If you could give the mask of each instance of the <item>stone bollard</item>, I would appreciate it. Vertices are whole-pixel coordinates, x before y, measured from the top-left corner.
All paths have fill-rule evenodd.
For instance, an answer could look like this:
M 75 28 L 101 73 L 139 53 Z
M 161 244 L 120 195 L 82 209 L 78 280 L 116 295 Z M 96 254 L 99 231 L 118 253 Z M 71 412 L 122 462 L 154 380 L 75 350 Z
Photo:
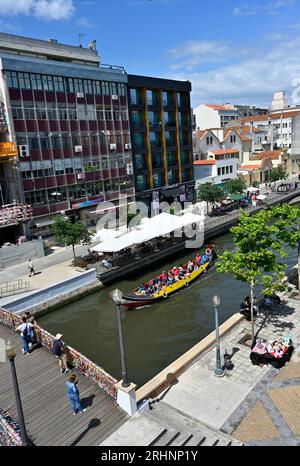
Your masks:
M 137 411 L 136 392 L 136 384 L 132 383 L 127 387 L 123 387 L 122 384 L 122 380 L 115 385 L 117 389 L 117 403 L 129 416 L 133 416 Z

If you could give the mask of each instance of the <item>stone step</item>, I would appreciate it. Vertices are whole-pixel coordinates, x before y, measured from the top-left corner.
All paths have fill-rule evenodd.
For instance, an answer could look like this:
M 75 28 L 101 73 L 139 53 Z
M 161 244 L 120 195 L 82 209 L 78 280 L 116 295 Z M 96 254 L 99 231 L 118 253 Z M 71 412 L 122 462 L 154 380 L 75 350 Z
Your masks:
M 151 410 L 145 415 L 148 416 L 161 425 L 162 429 L 175 431 L 179 434 L 168 445 L 175 445 L 179 446 L 181 441 L 187 446 L 233 446 L 242 445 L 242 443 L 219 431 L 204 424 L 192 417 L 175 408 L 167 403 L 161 401 L 154 404 Z M 164 442 L 164 438 L 162 437 L 160 442 Z M 165 446 L 167 445 L 162 443 L 161 445 Z
M 180 436 L 180 432 L 179 432 L 172 428 L 167 428 L 169 429 L 165 429 L 148 445 L 151 446 L 168 446 L 172 444 L 172 442 Z

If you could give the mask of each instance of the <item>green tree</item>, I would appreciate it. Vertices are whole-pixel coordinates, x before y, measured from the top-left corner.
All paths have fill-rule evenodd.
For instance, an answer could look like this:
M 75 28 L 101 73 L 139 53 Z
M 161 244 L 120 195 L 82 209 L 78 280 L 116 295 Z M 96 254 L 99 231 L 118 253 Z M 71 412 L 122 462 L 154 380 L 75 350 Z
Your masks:
M 66 246 L 72 246 L 73 251 L 74 259 L 76 259 L 75 252 L 75 246 L 81 244 L 91 244 L 90 234 L 86 226 L 81 222 L 72 223 L 68 217 L 56 216 L 53 224 L 51 228 L 56 240 L 65 243 Z
M 281 243 L 277 241 L 278 228 L 271 220 L 269 215 L 266 211 L 262 211 L 252 217 L 245 212 L 242 212 L 238 225 L 231 229 L 235 246 L 235 251 L 225 251 L 217 263 L 217 271 L 221 273 L 230 273 L 238 280 L 248 283 L 250 287 L 251 307 L 252 333 L 252 338 L 254 341 L 254 299 L 255 287 L 262 286 L 262 292 L 267 295 L 271 295 L 277 291 L 281 291 L 285 290 L 284 279 L 285 264 L 281 262 L 281 258 L 287 256 Z
M 241 194 L 245 191 L 246 187 L 246 183 L 243 178 L 240 178 L 236 179 L 228 180 L 225 185 L 226 189 L 229 194 Z
M 288 176 L 288 174 L 285 168 L 284 169 L 281 165 L 271 170 L 269 177 L 270 181 L 275 182 L 281 180 L 285 180 Z
M 274 222 L 274 225 L 277 229 L 277 240 L 283 244 L 283 245 L 287 245 L 293 249 L 298 248 L 298 289 L 300 292 L 300 211 L 297 207 L 287 204 L 281 204 L 283 205 L 278 205 L 269 210 L 268 213 L 270 220 Z
M 212 183 L 207 183 L 199 185 L 198 190 L 198 200 L 203 201 L 207 203 L 207 212 L 208 210 L 208 204 L 210 203 L 215 204 L 218 202 L 222 201 L 226 196 L 222 188 Z

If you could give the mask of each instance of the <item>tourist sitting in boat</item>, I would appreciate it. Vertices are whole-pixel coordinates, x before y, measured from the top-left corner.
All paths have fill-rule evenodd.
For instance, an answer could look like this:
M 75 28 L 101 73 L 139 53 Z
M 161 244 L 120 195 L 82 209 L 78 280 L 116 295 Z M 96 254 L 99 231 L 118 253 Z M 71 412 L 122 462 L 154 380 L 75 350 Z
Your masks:
M 187 268 L 187 269 L 191 274 L 192 270 L 193 272 L 194 266 L 193 262 L 189 261 Z
M 201 258 L 201 256 L 198 252 L 196 255 L 195 261 L 198 266 L 200 266 Z

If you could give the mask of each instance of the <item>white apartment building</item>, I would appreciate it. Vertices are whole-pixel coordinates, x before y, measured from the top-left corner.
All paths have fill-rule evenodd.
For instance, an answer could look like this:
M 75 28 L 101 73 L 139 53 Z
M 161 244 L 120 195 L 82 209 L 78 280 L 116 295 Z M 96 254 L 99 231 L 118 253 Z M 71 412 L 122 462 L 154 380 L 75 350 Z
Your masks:
M 196 118 L 196 130 L 203 130 L 213 128 L 222 128 L 226 126 L 230 121 L 239 119 L 239 113 L 237 108 L 230 104 L 220 105 L 201 104 L 201 105 L 195 108 L 193 112 Z
M 274 112 L 267 115 L 246 117 L 239 120 L 239 124 L 244 125 L 248 125 L 267 133 L 267 141 L 270 145 L 270 150 L 283 149 L 287 149 L 291 148 L 292 140 L 292 135 L 293 119 L 300 114 L 300 109 L 287 110 Z
M 235 149 L 224 149 L 209 151 L 207 160 L 202 160 L 194 161 L 194 175 L 196 182 L 196 189 L 199 184 L 209 183 L 208 182 L 220 185 L 231 179 L 236 179 L 239 161 L 239 150 Z

